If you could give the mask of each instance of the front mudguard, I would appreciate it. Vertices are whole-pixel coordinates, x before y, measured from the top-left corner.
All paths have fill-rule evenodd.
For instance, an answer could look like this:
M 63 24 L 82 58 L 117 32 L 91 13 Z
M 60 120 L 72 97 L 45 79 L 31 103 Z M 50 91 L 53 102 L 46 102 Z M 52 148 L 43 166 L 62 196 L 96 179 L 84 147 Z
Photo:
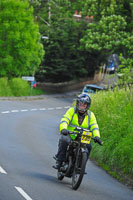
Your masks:
M 88 154 L 89 153 L 87 148 L 83 148 L 82 146 L 81 151 L 83 153 L 87 153 Z

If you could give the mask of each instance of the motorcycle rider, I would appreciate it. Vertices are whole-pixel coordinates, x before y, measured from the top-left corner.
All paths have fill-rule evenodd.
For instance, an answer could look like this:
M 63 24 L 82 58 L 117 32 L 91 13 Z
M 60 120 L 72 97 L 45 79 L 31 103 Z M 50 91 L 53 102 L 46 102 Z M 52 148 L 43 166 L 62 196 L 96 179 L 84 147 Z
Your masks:
M 91 130 L 94 137 L 94 141 L 96 142 L 100 140 L 100 134 L 98 126 L 94 113 L 89 110 L 88 110 L 91 104 L 91 99 L 89 95 L 85 93 L 83 93 L 79 95 L 76 100 L 76 107 L 70 107 L 65 114 L 61 120 L 60 125 L 60 132 L 61 134 L 58 145 L 58 151 L 56 155 L 56 164 L 55 168 L 58 169 L 59 169 L 63 161 L 65 161 L 66 154 L 67 148 L 68 145 L 71 140 L 74 139 L 72 135 L 68 133 L 70 133 L 70 131 L 74 131 L 74 128 L 77 126 Z M 92 147 L 90 142 L 88 145 L 87 143 L 88 155 L 88 159 L 92 148 Z

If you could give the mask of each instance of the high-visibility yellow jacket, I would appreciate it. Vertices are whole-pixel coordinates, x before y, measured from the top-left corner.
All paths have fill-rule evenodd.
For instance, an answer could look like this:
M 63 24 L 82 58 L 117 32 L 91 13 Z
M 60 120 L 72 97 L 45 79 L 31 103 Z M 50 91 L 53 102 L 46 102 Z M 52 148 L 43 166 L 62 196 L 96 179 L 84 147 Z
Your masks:
M 70 108 L 69 108 L 61 120 L 60 125 L 60 131 L 64 129 L 71 130 L 69 131 L 74 131 L 74 128 L 78 126 L 79 127 L 85 128 L 90 130 L 90 132 L 91 130 L 94 137 L 96 136 L 100 137 L 99 127 L 98 126 L 94 113 L 89 110 L 87 112 L 83 121 L 81 125 L 78 124 L 78 114 L 76 112 L 76 108 L 72 107 Z

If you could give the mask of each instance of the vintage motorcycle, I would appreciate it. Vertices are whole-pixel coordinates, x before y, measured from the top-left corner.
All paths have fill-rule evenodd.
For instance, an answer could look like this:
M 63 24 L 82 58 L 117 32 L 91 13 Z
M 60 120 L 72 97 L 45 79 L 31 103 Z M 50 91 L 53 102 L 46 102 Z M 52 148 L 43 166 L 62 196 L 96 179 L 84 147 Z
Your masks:
M 57 172 L 57 176 L 58 180 L 62 180 L 65 176 L 66 177 L 72 178 L 72 188 L 76 191 L 79 187 L 82 181 L 83 177 L 85 173 L 85 169 L 88 158 L 88 151 L 86 145 L 90 143 L 90 139 L 95 139 L 92 137 L 92 133 L 90 130 L 79 127 L 74 128 L 74 132 L 70 132 L 70 134 L 75 135 L 77 136 L 75 140 L 71 140 L 71 141 L 68 146 L 66 154 L 66 161 L 62 163 L 61 167 L 59 168 Z M 99 141 L 95 141 L 97 142 L 101 145 L 103 145 L 102 141 L 100 139 Z M 56 157 L 53 158 L 56 160 Z

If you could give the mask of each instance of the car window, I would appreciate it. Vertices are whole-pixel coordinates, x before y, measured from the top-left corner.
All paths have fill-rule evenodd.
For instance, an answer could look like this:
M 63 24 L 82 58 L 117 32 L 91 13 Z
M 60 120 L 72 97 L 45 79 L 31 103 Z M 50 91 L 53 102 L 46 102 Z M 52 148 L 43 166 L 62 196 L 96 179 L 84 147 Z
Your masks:
M 89 93 L 94 93 L 94 90 L 89 88 L 90 87 L 86 87 L 84 90 L 84 92 Z

